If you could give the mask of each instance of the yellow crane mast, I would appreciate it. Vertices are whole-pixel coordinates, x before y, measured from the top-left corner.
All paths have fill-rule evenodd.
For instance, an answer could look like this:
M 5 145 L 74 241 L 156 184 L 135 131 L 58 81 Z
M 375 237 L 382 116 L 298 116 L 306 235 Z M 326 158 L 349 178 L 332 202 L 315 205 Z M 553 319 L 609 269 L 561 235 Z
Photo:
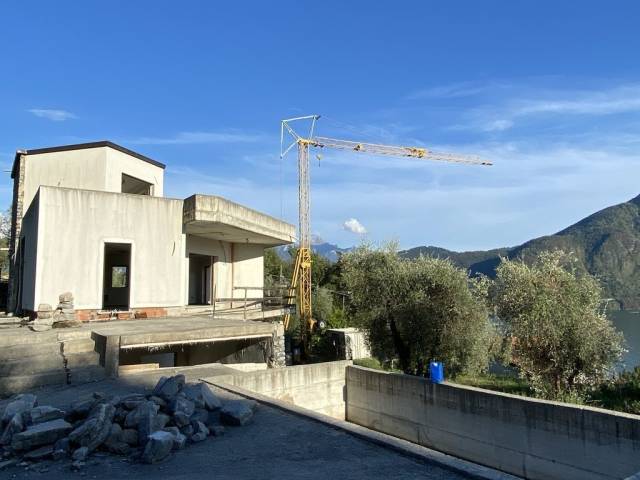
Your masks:
M 294 266 L 289 297 L 289 306 L 292 305 L 297 292 L 297 309 L 301 324 L 302 345 L 306 345 L 307 331 L 313 327 L 311 293 L 311 267 L 310 194 L 309 148 L 332 148 L 376 155 L 386 155 L 400 157 L 408 157 L 427 160 L 472 165 L 490 166 L 492 163 L 475 156 L 434 152 L 429 149 L 418 147 L 392 146 L 314 136 L 315 125 L 320 116 L 314 115 L 285 119 L 281 123 L 281 160 L 296 145 L 298 152 L 299 233 L 298 250 Z M 310 124 L 309 134 L 305 137 L 301 136 L 292 128 L 291 123 L 306 121 Z M 290 314 L 286 314 L 284 320 L 285 329 L 289 327 L 290 320 Z M 288 146 L 284 148 L 285 137 L 291 137 L 292 141 Z

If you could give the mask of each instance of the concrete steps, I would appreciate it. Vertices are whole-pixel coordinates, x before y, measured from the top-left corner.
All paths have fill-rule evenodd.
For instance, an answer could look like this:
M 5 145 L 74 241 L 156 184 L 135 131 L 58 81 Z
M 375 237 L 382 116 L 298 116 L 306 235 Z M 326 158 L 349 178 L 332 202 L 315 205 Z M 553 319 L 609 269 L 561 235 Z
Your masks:
M 100 366 L 100 355 L 94 351 L 95 343 L 88 329 L 51 330 L 46 332 L 33 332 L 21 329 L 18 331 L 12 331 L 7 335 L 0 336 L 0 396 L 8 396 L 42 386 L 51 385 L 77 384 L 100 380 L 106 377 L 104 368 Z

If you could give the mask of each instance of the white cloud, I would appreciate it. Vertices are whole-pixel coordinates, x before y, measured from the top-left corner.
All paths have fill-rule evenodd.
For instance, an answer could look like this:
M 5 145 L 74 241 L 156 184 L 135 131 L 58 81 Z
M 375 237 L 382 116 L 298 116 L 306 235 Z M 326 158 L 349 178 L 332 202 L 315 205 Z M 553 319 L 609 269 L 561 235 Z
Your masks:
M 475 82 L 467 81 L 465 82 L 459 82 L 422 89 L 412 93 L 406 97 L 408 100 L 431 99 L 438 98 L 445 99 L 465 97 L 477 95 L 486 91 L 495 85 L 485 84 Z
M 193 144 L 212 144 L 235 143 L 251 143 L 263 141 L 267 137 L 263 134 L 256 134 L 230 130 L 214 132 L 197 131 L 189 132 L 181 132 L 173 136 L 164 138 L 150 137 L 142 137 L 128 141 L 128 143 L 142 145 L 170 145 Z
M 358 220 L 354 218 L 350 218 L 343 223 L 343 228 L 346 230 L 359 235 L 363 235 L 367 233 L 366 229 Z
M 494 120 L 489 122 L 485 125 L 484 130 L 488 132 L 499 131 L 507 130 L 513 126 L 513 121 L 504 119 Z
M 59 122 L 64 121 L 70 119 L 75 119 L 78 117 L 76 115 L 70 112 L 64 110 L 52 109 L 29 109 L 28 112 L 38 117 L 47 119 L 53 121 Z

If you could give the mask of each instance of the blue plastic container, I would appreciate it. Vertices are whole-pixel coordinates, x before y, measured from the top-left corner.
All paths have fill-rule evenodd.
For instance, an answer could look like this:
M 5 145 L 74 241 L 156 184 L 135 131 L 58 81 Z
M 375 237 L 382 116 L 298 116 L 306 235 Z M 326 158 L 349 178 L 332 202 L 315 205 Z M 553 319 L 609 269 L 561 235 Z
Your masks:
M 432 361 L 430 364 L 430 378 L 433 383 L 442 383 L 444 380 L 444 376 L 443 363 L 439 362 Z

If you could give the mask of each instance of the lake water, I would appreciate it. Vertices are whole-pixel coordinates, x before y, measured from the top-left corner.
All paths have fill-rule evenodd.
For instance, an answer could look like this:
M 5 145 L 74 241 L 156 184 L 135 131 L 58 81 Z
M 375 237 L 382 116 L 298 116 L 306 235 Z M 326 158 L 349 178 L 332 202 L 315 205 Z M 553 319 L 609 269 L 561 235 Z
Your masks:
M 629 351 L 625 354 L 624 361 L 624 365 L 626 369 L 632 369 L 636 366 L 640 366 L 640 312 L 610 312 L 609 317 L 617 328 L 625 335 L 626 347 Z

